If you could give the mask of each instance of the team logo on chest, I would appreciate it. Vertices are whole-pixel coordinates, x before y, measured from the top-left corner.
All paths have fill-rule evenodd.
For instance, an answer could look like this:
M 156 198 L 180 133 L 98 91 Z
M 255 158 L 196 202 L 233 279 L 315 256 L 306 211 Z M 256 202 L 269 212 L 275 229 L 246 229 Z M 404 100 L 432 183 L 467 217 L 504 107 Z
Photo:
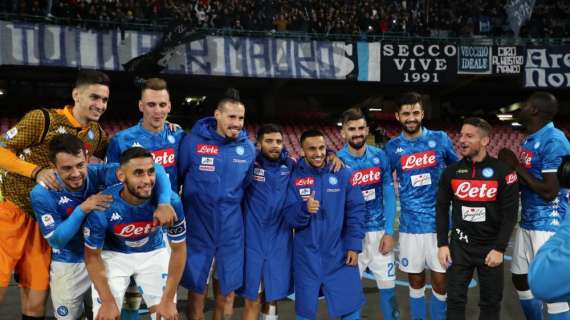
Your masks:
M 217 145 L 199 144 L 198 144 L 196 148 L 197 153 L 203 155 L 212 155 L 214 156 L 219 154 L 219 148 Z
M 533 152 L 529 150 L 523 149 L 520 154 L 520 162 L 523 167 L 527 169 L 529 169 L 533 166 L 532 165 Z
M 354 186 L 365 186 L 375 184 L 381 182 L 381 172 L 380 168 L 376 167 L 364 169 L 354 171 L 351 177 L 351 184 Z
M 235 148 L 236 154 L 237 154 L 241 156 L 242 155 L 244 155 L 245 151 L 244 147 L 242 146 L 238 146 Z
M 167 139 L 169 143 L 173 144 L 175 143 L 175 139 L 172 135 L 168 135 Z
M 336 177 L 332 176 L 330 177 L 329 178 L 329 184 L 333 185 L 337 185 L 338 183 L 338 179 Z
M 135 222 L 127 224 L 117 224 L 113 226 L 114 234 L 120 237 L 127 238 L 139 238 L 147 236 L 151 233 L 156 229 L 153 225 L 153 221 L 138 221 L 140 222 Z
M 498 188 L 498 182 L 495 180 L 474 180 L 452 179 L 451 184 L 454 194 L 459 200 L 470 201 L 484 202 L 491 201 L 495 201 L 496 199 Z
M 494 174 L 494 170 L 491 168 L 487 167 L 482 170 L 482 175 L 486 178 L 491 178 Z
M 429 140 L 428 142 L 428 146 L 431 148 L 435 148 L 437 145 L 437 143 L 433 140 Z
M 87 138 L 90 140 L 93 140 L 95 137 L 95 135 L 91 129 L 90 129 L 87 134 Z
M 175 152 L 173 148 L 170 148 L 166 149 L 151 151 L 155 163 L 160 164 L 166 168 L 171 167 L 176 165 Z
M 421 152 L 408 155 L 405 155 L 399 158 L 402 166 L 402 170 L 405 171 L 424 168 L 429 167 L 433 167 L 437 165 L 436 156 L 435 151 L 428 151 L 424 152 Z

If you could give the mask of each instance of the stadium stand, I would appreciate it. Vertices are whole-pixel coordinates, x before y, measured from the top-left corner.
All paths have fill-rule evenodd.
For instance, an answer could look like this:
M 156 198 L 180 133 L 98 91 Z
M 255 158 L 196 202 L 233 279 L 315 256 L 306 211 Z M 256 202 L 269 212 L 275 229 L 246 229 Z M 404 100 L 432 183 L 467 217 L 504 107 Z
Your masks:
M 193 27 L 232 30 L 246 30 L 332 34 L 376 34 L 391 33 L 416 36 L 462 36 L 485 35 L 499 36 L 512 35 L 508 27 L 504 5 L 505 1 L 487 0 L 434 1 L 412 0 L 405 1 L 383 0 L 358 1 L 354 0 L 330 0 L 298 1 L 276 0 L 272 1 L 238 0 L 223 1 L 201 0 L 186 1 L 182 0 L 106 1 L 76 0 L 28 0 L 24 1 L 5 1 L 0 10 L 10 19 L 30 19 L 34 21 L 45 19 L 58 23 L 97 29 L 130 28 L 139 28 L 144 24 L 149 24 L 153 28 L 160 28 L 175 20 L 184 20 Z M 530 22 L 520 31 L 522 37 L 565 37 L 570 33 L 570 3 L 549 0 L 537 3 Z

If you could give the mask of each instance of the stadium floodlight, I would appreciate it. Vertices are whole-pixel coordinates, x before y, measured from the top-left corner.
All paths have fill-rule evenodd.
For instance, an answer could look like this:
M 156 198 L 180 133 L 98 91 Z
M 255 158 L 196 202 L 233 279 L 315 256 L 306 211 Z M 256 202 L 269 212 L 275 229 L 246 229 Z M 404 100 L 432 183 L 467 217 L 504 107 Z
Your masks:
M 497 116 L 500 121 L 511 121 L 513 119 L 513 115 L 511 114 L 498 114 Z
M 3 96 L 5 93 L 6 92 L 2 89 L 0 89 L 0 96 Z

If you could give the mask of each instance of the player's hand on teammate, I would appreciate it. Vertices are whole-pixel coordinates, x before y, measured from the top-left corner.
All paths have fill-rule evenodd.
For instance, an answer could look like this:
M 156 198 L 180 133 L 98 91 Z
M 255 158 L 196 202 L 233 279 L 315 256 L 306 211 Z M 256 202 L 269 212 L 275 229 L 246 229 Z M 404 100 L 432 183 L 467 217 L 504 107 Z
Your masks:
M 98 210 L 101 211 L 106 209 L 110 207 L 111 202 L 113 201 L 113 196 L 100 192 L 90 196 L 84 202 L 79 205 L 81 209 L 84 213 L 89 213 L 94 210 Z
M 498 159 L 506 164 L 513 169 L 516 169 L 520 164 L 519 160 L 513 151 L 507 148 L 503 148 L 499 151 L 498 155 Z
M 438 248 L 438 258 L 441 265 L 446 269 L 450 267 L 452 263 L 452 261 L 449 248 L 448 246 L 443 246 Z
M 485 264 L 489 267 L 496 267 L 503 263 L 503 258 L 504 256 L 502 252 L 492 249 L 487 255 L 485 259 Z
M 315 191 L 313 191 L 309 197 L 307 201 L 307 211 L 312 214 L 313 214 L 317 213 L 320 208 L 320 202 L 317 200 L 315 200 Z
M 331 171 L 335 173 L 341 170 L 344 166 L 344 164 L 342 160 L 338 157 L 336 155 L 334 152 L 331 152 L 327 154 L 326 159 L 327 157 L 327 162 L 330 162 L 331 164 Z
M 181 129 L 183 128 L 179 125 L 175 123 L 173 123 L 166 121 L 166 124 L 168 124 L 170 131 L 175 132 L 179 129 Z
M 170 227 L 173 226 L 177 219 L 176 213 L 173 207 L 169 204 L 159 204 L 156 209 L 153 216 L 154 220 L 154 224 L 158 226 L 163 226 L 165 225 Z
M 176 304 L 171 301 L 160 301 L 162 302 L 158 304 L 156 308 L 156 319 L 159 320 L 177 320 L 179 319 L 178 312 L 176 306 Z
M 40 184 L 46 188 L 57 191 L 61 189 L 61 187 L 57 180 L 56 172 L 55 169 L 49 168 L 42 168 L 37 172 L 36 177 L 35 179 L 36 183 Z
M 385 233 L 380 242 L 379 249 L 378 247 L 379 252 L 385 255 L 389 254 L 393 249 L 395 244 L 395 240 L 394 240 L 393 236 L 386 234 Z
M 347 253 L 346 264 L 350 266 L 357 266 L 358 264 L 358 253 L 354 251 L 350 250 L 348 250 Z
M 118 320 L 120 316 L 120 313 L 118 308 L 115 302 L 113 301 L 114 302 L 107 303 L 103 303 L 100 308 L 95 318 L 95 320 Z

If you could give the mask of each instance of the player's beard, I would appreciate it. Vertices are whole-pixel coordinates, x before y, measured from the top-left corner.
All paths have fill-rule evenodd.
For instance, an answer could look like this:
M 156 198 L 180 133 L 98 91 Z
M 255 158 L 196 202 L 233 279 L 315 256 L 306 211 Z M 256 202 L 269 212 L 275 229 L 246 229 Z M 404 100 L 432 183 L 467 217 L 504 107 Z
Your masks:
M 348 143 L 352 148 L 356 150 L 360 150 L 365 144 L 366 141 L 363 136 L 356 136 L 358 137 L 353 137 L 352 139 L 348 141 Z M 361 138 L 363 139 L 359 142 L 354 142 L 354 138 Z
M 412 121 L 414 122 L 406 122 L 409 123 L 416 123 L 416 125 L 414 129 L 409 129 L 406 123 L 402 123 L 402 127 L 404 131 L 405 131 L 409 134 L 414 134 L 420 131 L 421 127 L 421 122 L 417 121 Z
M 141 200 L 145 200 L 149 199 L 152 195 L 152 191 L 148 196 L 145 195 L 140 193 L 135 186 L 130 185 L 126 180 L 125 183 L 125 184 L 130 194 L 135 197 Z

